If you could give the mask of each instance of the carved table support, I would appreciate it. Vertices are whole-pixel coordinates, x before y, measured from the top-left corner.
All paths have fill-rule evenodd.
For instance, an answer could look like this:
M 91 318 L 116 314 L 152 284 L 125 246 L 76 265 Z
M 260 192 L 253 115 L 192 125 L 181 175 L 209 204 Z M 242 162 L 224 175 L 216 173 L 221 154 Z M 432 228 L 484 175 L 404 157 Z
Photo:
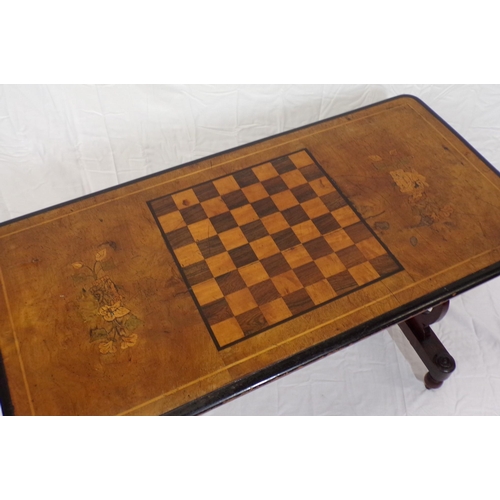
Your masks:
M 456 365 L 454 360 L 429 326 L 443 318 L 448 310 L 449 306 L 449 300 L 437 306 L 430 310 L 413 317 L 406 321 L 399 324 L 399 326 L 429 371 L 424 378 L 424 382 L 427 389 L 432 389 L 439 388 L 455 369 Z

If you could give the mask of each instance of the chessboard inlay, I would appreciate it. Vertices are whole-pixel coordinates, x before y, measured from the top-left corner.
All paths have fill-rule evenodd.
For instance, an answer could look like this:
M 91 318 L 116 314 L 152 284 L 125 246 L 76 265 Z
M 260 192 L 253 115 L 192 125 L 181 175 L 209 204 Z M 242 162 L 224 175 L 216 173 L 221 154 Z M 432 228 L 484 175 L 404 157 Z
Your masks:
M 356 212 L 334 183 L 306 149 L 284 156 L 149 202 L 150 207 L 209 331 L 218 349 L 222 349 L 274 326 L 402 270 L 398 262 Z

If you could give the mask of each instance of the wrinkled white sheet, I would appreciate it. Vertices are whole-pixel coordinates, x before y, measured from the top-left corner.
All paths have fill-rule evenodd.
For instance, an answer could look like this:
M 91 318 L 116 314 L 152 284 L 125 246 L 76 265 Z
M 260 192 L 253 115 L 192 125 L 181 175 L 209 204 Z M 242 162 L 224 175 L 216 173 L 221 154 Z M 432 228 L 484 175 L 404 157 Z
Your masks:
M 0 86 L 0 222 L 192 160 L 404 93 L 417 95 L 460 133 L 493 164 L 500 168 L 500 86 L 466 85 L 261 85 L 198 85 L 140 86 L 100 85 L 62 86 L 58 85 L 20 86 Z M 437 391 L 426 391 L 423 385 L 424 367 L 398 328 L 393 327 L 264 386 L 211 411 L 207 415 L 496 415 L 500 413 L 500 279 L 495 279 L 453 300 L 447 318 L 435 326 L 435 330 L 457 362 L 456 373 Z

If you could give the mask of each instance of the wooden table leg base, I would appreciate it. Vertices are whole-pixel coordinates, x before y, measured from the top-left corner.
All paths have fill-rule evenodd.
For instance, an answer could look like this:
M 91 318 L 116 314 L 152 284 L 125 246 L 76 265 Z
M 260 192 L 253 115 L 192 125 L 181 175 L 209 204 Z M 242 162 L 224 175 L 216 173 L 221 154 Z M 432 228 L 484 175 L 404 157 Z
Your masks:
M 425 387 L 428 389 L 435 389 L 441 387 L 443 381 L 447 379 L 455 369 L 456 364 L 453 358 L 439 340 L 434 332 L 429 326 L 443 318 L 447 311 L 449 306 L 449 302 L 445 302 L 404 322 L 400 323 L 399 326 L 429 371 L 424 378 Z

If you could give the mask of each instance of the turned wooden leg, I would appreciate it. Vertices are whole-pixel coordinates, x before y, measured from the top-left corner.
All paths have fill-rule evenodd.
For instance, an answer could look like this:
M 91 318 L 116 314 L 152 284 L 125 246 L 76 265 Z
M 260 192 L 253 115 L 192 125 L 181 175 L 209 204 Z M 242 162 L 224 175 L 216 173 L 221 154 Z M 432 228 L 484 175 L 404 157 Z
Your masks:
M 406 321 L 399 324 L 399 326 L 429 371 L 424 378 L 425 387 L 428 389 L 434 389 L 439 388 L 455 369 L 456 365 L 454 360 L 429 326 L 443 318 L 448 310 L 449 305 L 449 301 L 437 306 L 430 310 L 413 317 Z

